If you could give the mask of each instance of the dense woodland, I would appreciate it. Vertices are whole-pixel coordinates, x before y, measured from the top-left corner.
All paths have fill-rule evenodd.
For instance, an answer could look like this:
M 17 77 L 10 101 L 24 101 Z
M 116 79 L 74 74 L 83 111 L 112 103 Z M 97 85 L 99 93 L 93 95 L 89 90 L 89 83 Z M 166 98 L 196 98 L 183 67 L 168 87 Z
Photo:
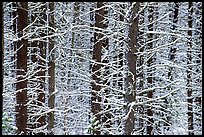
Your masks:
M 2 2 L 2 78 L 3 82 L 2 93 L 2 134 L 36 135 L 176 135 L 180 134 L 193 135 L 202 135 L 202 2 Z

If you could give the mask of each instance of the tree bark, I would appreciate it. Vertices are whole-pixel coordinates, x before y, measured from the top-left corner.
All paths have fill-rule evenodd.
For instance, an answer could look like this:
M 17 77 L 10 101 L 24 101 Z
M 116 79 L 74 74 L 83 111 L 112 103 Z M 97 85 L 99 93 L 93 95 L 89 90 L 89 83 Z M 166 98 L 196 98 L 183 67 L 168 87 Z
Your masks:
M 26 76 L 27 70 L 27 49 L 28 43 L 27 39 L 22 38 L 24 33 L 23 30 L 27 25 L 27 2 L 19 2 L 17 5 L 17 9 L 16 13 L 17 17 L 17 34 L 19 39 L 16 43 L 16 46 L 18 50 L 17 53 L 17 78 L 16 91 L 17 89 L 16 98 L 17 103 L 16 106 L 16 125 L 18 129 L 17 132 L 17 134 L 21 134 L 26 135 L 27 133 L 27 108 L 26 104 L 27 100 L 27 79 L 23 77 Z
M 193 11 L 196 15 L 196 18 L 193 20 L 196 20 L 197 23 L 193 24 L 192 25 L 196 27 L 197 30 L 200 30 L 200 32 L 197 31 L 193 36 L 194 40 L 192 40 L 195 44 L 196 42 L 196 47 L 193 47 L 197 50 L 195 58 L 195 63 L 197 64 L 195 70 L 198 73 L 196 74 L 200 74 L 201 76 L 196 79 L 194 79 L 196 84 L 199 87 L 194 87 L 197 89 L 194 89 L 195 93 L 197 93 L 197 94 L 194 101 L 196 106 L 195 110 L 194 111 L 194 118 L 196 122 L 193 129 L 195 129 L 194 134 L 201 134 L 202 132 L 202 109 L 199 108 L 202 108 L 202 92 L 200 92 L 202 88 L 202 55 L 202 21 L 202 11 L 198 10 L 200 9 L 202 9 L 202 3 L 192 3 L 195 4 L 194 7 L 197 7 L 197 10 Z M 195 125 L 197 125 L 200 128 L 196 128 L 196 126 Z M 197 110 L 196 112 L 196 108 L 198 108 Z
M 49 44 L 48 44 L 50 56 L 49 55 L 49 60 L 48 67 L 49 65 L 48 74 L 50 76 L 49 81 L 49 94 L 48 105 L 50 109 L 54 109 L 55 99 L 55 95 L 53 94 L 55 90 L 55 59 L 54 54 L 55 56 L 54 47 L 54 38 L 52 37 L 50 38 L 49 39 Z M 54 2 L 49 2 L 49 7 L 47 8 L 51 10 L 50 11 L 48 15 L 48 18 L 49 22 L 48 22 L 50 27 L 54 28 Z M 49 129 L 49 134 L 53 135 L 54 134 L 52 130 L 54 127 L 54 111 L 53 111 L 49 113 L 48 124 L 49 122 L 48 131 Z M 53 35 L 53 30 L 50 30 L 51 32 L 47 34 L 49 35 Z
M 152 107 L 148 106 L 147 111 L 147 115 L 148 119 L 147 124 L 147 133 L 148 135 L 152 135 L 153 134 L 152 132 L 153 128 L 152 123 L 154 122 L 153 118 L 153 114 Z M 152 22 L 154 18 L 153 16 L 154 8 L 153 6 L 149 6 L 148 11 L 149 11 L 148 18 L 148 23 L 151 23 L 148 26 L 148 30 L 151 31 L 153 31 L 153 24 Z M 150 70 L 148 70 L 147 82 L 148 87 L 151 87 L 153 83 L 153 78 L 152 71 Z M 154 98 L 153 97 L 153 91 L 151 90 L 147 92 L 147 97 L 150 99 Z M 153 63 L 153 57 L 151 57 L 147 62 L 147 67 L 151 67 L 151 66 Z M 147 37 L 148 41 L 153 41 L 153 35 L 154 34 L 150 33 L 146 35 L 148 36 Z M 149 42 L 147 45 L 147 49 L 152 49 L 153 47 L 153 42 Z
M 187 73 L 187 95 L 188 99 L 187 97 L 188 107 L 188 134 L 190 135 L 194 135 L 193 118 L 193 108 L 192 103 L 193 105 L 192 90 L 192 66 L 189 65 L 192 64 L 192 45 L 191 41 L 192 37 L 192 30 L 190 30 L 192 27 L 192 23 L 193 7 L 192 9 L 193 5 L 192 2 L 189 2 L 188 13 L 188 25 L 189 29 L 188 32 L 189 40 L 187 44 L 188 44 L 187 53 L 187 66 L 188 64 Z
M 134 112 L 135 106 L 131 107 L 131 103 L 135 102 L 136 100 L 136 49 L 137 43 L 138 27 L 138 14 L 140 3 L 138 2 L 134 3 L 132 3 L 133 5 L 132 12 L 131 10 L 130 23 L 129 32 L 128 36 L 130 40 L 129 41 L 128 45 L 127 58 L 128 74 L 126 78 L 126 86 L 125 101 L 127 104 L 126 112 L 127 118 L 125 122 L 125 135 L 130 135 L 133 133 L 135 122 Z
M 3 82 L 2 87 L 2 94 L 4 89 L 3 83 L 4 85 L 4 65 L 3 67 L 4 61 L 4 11 L 3 2 L 1 3 L 2 7 L 2 84 Z M 3 105 L 3 93 L 2 95 L 2 107 Z M 3 113 L 3 106 L 1 110 L 2 110 Z
M 101 115 L 98 113 L 101 111 L 101 107 L 99 103 L 96 102 L 101 102 L 101 97 L 98 95 L 101 89 L 101 86 L 97 85 L 101 83 L 100 80 L 100 73 L 101 65 L 97 63 L 99 62 L 100 64 L 101 60 L 101 55 L 102 47 L 103 45 L 102 40 L 98 40 L 102 37 L 102 34 L 100 34 L 100 31 L 96 29 L 95 31 L 96 31 L 94 35 L 94 39 L 95 43 L 93 49 L 93 57 L 92 57 L 95 62 L 92 67 L 92 73 L 93 71 L 92 77 L 94 81 L 92 84 L 92 95 L 91 100 L 92 100 L 91 104 L 92 106 L 91 110 L 93 114 L 96 119 L 96 121 L 99 121 L 98 125 L 99 124 L 100 124 Z M 103 8 L 99 10 L 96 10 L 95 19 L 95 27 L 99 28 L 103 28 L 103 24 L 102 22 L 104 18 L 103 19 L 104 14 L 104 10 Z M 101 133 L 100 129 L 94 129 L 93 132 L 94 135 L 100 135 Z M 97 8 L 101 8 L 103 5 L 103 3 L 101 2 L 97 2 Z

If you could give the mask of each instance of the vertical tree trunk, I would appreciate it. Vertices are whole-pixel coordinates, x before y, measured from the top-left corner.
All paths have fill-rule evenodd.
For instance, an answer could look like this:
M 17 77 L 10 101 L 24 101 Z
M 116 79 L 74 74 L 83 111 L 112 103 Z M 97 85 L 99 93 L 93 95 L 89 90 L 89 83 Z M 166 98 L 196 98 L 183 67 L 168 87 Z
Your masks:
M 187 95 L 188 99 L 187 97 L 188 107 L 188 134 L 190 135 L 194 135 L 193 118 L 193 110 L 192 103 L 193 105 L 192 90 L 192 65 L 191 67 L 192 61 L 192 45 L 191 41 L 192 37 L 192 30 L 190 30 L 192 27 L 192 18 L 193 10 L 192 6 L 193 6 L 192 2 L 189 2 L 188 13 L 188 28 L 189 26 L 188 34 L 189 38 L 187 52 L 187 66 L 188 64 L 187 73 Z
M 2 94 L 3 92 L 3 91 L 4 87 L 3 89 L 4 85 L 3 87 L 4 81 L 4 66 L 3 68 L 4 60 L 4 13 L 3 2 L 1 3 L 2 7 L 2 84 L 3 82 L 2 87 Z M 3 93 L 2 95 L 2 107 L 3 105 Z M 3 113 L 3 106 L 1 110 L 2 110 Z
M 154 122 L 153 118 L 153 114 L 152 107 L 148 106 L 147 111 L 147 115 L 148 119 L 147 124 L 147 133 L 148 135 L 152 135 L 153 134 L 152 132 L 153 128 L 152 123 Z M 149 31 L 153 31 L 153 24 L 152 22 L 154 18 L 153 17 L 154 8 L 153 6 L 149 6 L 148 11 L 149 11 L 148 16 L 148 24 L 149 22 L 148 29 Z M 153 47 L 153 33 L 149 33 L 148 35 L 147 33 L 147 38 L 149 42 L 147 45 L 147 49 L 152 49 Z M 153 78 L 152 71 L 150 70 L 148 70 L 147 82 L 148 87 L 151 87 L 153 83 Z M 153 63 L 153 57 L 151 57 L 147 62 L 147 67 L 151 67 L 151 66 Z M 152 91 L 148 91 L 147 96 L 149 99 L 153 98 L 153 91 L 151 90 Z
M 121 50 L 119 50 L 119 54 L 118 56 L 119 60 L 118 65 L 118 69 L 121 69 L 123 67 L 124 63 L 123 64 L 124 58 L 124 37 L 120 37 L 119 40 L 120 41 L 119 45 Z M 119 79 L 118 82 L 118 86 L 120 90 L 123 90 L 123 81 L 124 83 L 123 77 L 121 73 L 118 74 Z M 124 5 L 120 5 L 121 10 L 119 11 L 124 15 L 121 15 L 120 13 L 119 18 L 121 22 L 124 22 L 124 16 L 125 14 L 123 8 L 125 8 Z M 121 29 L 119 30 L 121 34 L 123 34 L 125 30 L 126 29 Z M 120 25 L 122 25 L 121 23 Z
M 102 36 L 99 31 L 99 30 L 96 29 L 95 31 L 96 31 L 94 35 L 94 39 L 95 43 L 93 49 L 93 59 L 95 62 L 92 67 L 92 72 L 93 72 L 92 76 L 94 81 L 92 84 L 92 96 L 91 98 L 92 102 L 92 106 L 91 110 L 94 116 L 99 123 L 97 124 L 100 124 L 100 117 L 101 119 L 99 112 L 101 111 L 101 107 L 99 103 L 96 102 L 101 102 L 101 97 L 98 95 L 101 89 L 102 88 L 98 85 L 100 82 L 100 71 L 101 65 L 97 63 L 99 62 L 100 64 L 101 60 L 101 55 L 102 47 L 103 45 L 101 40 L 99 40 Z M 103 28 L 103 22 L 102 24 L 104 14 L 104 10 L 103 8 L 99 10 L 96 10 L 95 17 L 95 27 L 99 28 Z M 100 135 L 101 132 L 100 129 L 94 129 L 93 134 L 96 135 Z M 97 2 L 97 8 L 101 8 L 103 5 L 103 3 L 101 2 Z
M 126 80 L 126 88 L 125 101 L 127 104 L 126 113 L 127 117 L 125 123 L 125 135 L 131 135 L 133 132 L 135 123 L 135 119 L 134 112 L 135 106 L 132 107 L 131 103 L 135 102 L 136 100 L 136 50 L 137 42 L 138 26 L 138 15 L 139 7 L 140 3 L 138 2 L 134 3 L 132 3 L 133 8 L 132 9 L 130 19 L 130 23 L 129 32 L 128 36 L 130 40 L 128 44 L 127 59 L 128 70 L 128 74 Z
M 194 50 L 197 50 L 196 55 L 194 59 L 195 59 L 196 67 L 195 71 L 196 71 L 199 76 L 200 73 L 200 77 L 196 77 L 198 78 L 194 79 L 195 80 L 196 88 L 195 86 L 194 90 L 196 94 L 195 101 L 194 101 L 196 106 L 194 112 L 197 112 L 195 113 L 194 114 L 194 120 L 197 122 L 194 125 L 194 130 L 195 128 L 194 134 L 201 134 L 202 132 L 202 97 L 202 91 L 201 93 L 202 85 L 202 11 L 199 9 L 202 9 L 202 3 L 200 2 L 198 3 L 193 3 L 193 7 L 197 7 L 197 10 L 193 11 L 194 13 L 195 11 L 196 16 L 197 17 L 192 20 L 196 20 L 196 21 L 195 25 L 194 22 L 192 25 L 198 30 L 200 30 L 200 32 L 197 31 L 193 36 L 194 40 L 192 40 L 195 44 L 196 42 L 196 47 L 194 47 Z M 197 108 L 199 109 L 196 109 Z
M 50 75 L 49 82 L 49 94 L 48 105 L 50 109 L 54 109 L 55 99 L 55 95 L 53 94 L 55 90 L 55 60 L 54 53 L 55 55 L 54 50 L 54 38 L 52 37 L 50 38 L 49 39 L 49 44 L 48 44 L 50 56 L 49 55 L 49 59 L 48 68 L 49 66 L 48 73 L 49 77 Z M 48 15 L 48 19 L 49 23 L 48 21 L 50 27 L 54 28 L 54 2 L 49 2 L 49 7 L 47 8 L 51 10 L 50 11 Z M 52 130 L 54 127 L 54 111 L 53 111 L 49 113 L 49 117 L 48 120 L 49 118 L 48 122 L 49 124 L 48 126 L 49 134 L 53 135 L 54 134 Z M 52 32 L 48 33 L 49 35 L 53 35 L 53 30 L 49 30 Z
M 21 134 L 26 135 L 27 133 L 27 106 L 25 105 L 27 101 L 27 79 L 23 77 L 26 76 L 27 70 L 27 50 L 28 42 L 26 39 L 22 38 L 17 41 L 16 46 L 18 50 L 17 53 L 17 78 L 16 91 L 17 89 L 16 98 L 17 103 L 16 106 L 16 125 L 18 129 L 17 132 L 17 134 Z M 19 2 L 17 5 L 17 12 L 16 10 L 17 18 L 17 32 L 18 38 L 21 38 L 23 35 L 23 30 L 27 25 L 27 2 Z

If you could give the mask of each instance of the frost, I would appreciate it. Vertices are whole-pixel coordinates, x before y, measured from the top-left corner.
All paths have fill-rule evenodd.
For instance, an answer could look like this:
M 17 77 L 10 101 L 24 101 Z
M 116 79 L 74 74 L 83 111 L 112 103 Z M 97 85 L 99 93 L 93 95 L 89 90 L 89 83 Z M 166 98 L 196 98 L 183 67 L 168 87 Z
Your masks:
M 59 135 L 92 135 L 99 131 L 101 135 L 122 135 L 126 134 L 141 135 L 153 134 L 158 135 L 185 135 L 192 131 L 195 135 L 202 135 L 202 54 L 202 2 L 139 2 L 139 9 L 135 10 L 138 2 L 47 2 L 28 2 L 28 8 L 24 10 L 22 3 L 2 2 L 3 15 L 3 58 L 2 63 L 3 68 L 2 115 L 2 135 L 10 135 L 23 134 L 15 125 L 22 126 L 22 121 L 17 120 L 17 116 L 26 116 L 27 129 L 31 135 L 41 133 Z M 18 6 L 27 13 L 27 20 L 19 20 L 19 13 Z M 124 127 L 134 122 L 134 129 Z M 22 66 L 22 62 L 27 58 L 27 65 Z M 138 30 L 138 35 L 131 35 Z M 193 130 L 188 126 L 193 123 Z M 135 42 L 132 48 L 130 41 Z M 24 54 L 24 58 L 17 57 Z M 192 4 L 191 11 L 188 7 Z M 137 29 L 129 29 L 134 27 Z

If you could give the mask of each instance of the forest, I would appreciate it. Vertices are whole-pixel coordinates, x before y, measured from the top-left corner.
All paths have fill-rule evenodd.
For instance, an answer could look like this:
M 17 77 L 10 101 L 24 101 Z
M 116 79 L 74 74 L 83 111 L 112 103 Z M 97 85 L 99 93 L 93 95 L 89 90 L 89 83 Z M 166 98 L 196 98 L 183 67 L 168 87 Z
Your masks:
M 8 135 L 202 135 L 202 2 L 192 2 L 187 2 L 2 2 L 2 94 L 2 135 Z

